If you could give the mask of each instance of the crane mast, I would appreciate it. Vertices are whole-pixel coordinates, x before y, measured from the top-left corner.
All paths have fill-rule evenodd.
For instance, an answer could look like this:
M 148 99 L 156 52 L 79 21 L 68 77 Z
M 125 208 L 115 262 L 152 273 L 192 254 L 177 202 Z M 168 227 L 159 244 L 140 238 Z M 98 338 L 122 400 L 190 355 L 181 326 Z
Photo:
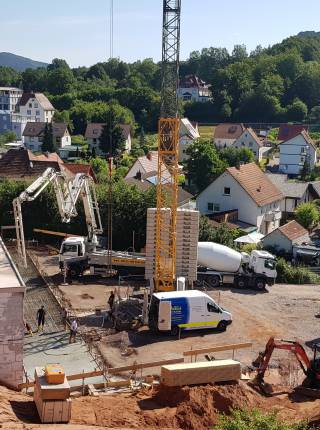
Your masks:
M 158 129 L 158 160 L 157 193 L 156 234 L 155 291 L 170 291 L 175 289 L 176 265 L 176 231 L 177 209 L 178 179 L 178 160 L 180 120 L 178 114 L 179 57 L 180 47 L 180 30 L 181 0 L 163 0 L 163 23 L 162 46 L 162 78 L 161 101 L 161 116 Z

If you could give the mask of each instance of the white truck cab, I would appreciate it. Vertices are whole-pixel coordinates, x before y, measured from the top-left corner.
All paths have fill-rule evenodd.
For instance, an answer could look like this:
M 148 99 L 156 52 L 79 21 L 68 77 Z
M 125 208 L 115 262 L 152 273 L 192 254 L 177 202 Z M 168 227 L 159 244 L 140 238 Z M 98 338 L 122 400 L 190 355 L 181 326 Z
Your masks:
M 257 274 L 263 275 L 267 278 L 275 279 L 277 275 L 276 266 L 276 260 L 274 256 L 267 251 L 259 250 L 253 250 L 251 253 L 249 263 L 249 268 L 253 270 Z
M 162 292 L 153 294 L 150 305 L 149 314 L 149 326 L 151 330 L 160 331 L 169 331 L 174 335 L 178 334 L 179 330 L 184 330 L 207 329 L 217 328 L 222 331 L 226 330 L 227 326 L 232 323 L 232 315 L 215 302 L 211 297 L 202 291 L 193 290 L 184 291 Z

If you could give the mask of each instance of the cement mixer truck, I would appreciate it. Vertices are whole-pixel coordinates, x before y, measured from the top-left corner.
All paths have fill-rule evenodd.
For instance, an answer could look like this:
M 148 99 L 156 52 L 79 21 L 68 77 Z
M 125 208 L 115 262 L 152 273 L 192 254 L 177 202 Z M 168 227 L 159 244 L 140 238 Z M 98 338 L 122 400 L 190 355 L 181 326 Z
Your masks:
M 259 250 L 253 250 L 250 255 L 246 253 L 240 253 L 235 250 L 220 244 L 209 242 L 198 242 L 198 281 L 207 283 L 211 287 L 217 287 L 223 284 L 232 284 L 239 288 L 250 288 L 260 290 L 264 290 L 268 284 L 270 286 L 274 284 L 277 275 L 276 268 L 276 260 L 274 256 L 267 251 Z

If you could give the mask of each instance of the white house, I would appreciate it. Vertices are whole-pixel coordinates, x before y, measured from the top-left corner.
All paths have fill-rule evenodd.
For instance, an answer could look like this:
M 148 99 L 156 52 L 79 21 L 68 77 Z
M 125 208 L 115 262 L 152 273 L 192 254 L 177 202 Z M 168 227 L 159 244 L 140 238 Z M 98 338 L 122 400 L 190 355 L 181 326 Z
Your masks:
M 215 146 L 219 149 L 227 147 L 233 146 L 236 140 L 240 138 L 243 133 L 245 129 L 244 124 L 239 124 L 223 123 L 215 127 L 214 136 L 214 142 Z
M 254 158 L 257 162 L 262 160 L 265 149 L 263 145 L 263 141 L 260 139 L 252 128 L 246 128 L 238 139 L 235 141 L 234 146 L 239 149 L 245 147 L 249 149 L 253 152 L 254 156 Z
M 227 211 L 238 210 L 238 220 L 255 227 L 259 233 L 266 234 L 279 227 L 280 223 L 281 215 L 280 205 L 283 198 L 282 194 L 260 169 L 254 162 L 236 167 L 230 167 L 204 190 L 198 195 L 196 203 L 197 207 L 201 214 L 205 215 Z
M 85 134 L 85 138 L 87 139 L 89 148 L 92 152 L 93 147 L 97 155 L 101 155 L 103 154 L 99 146 L 100 142 L 100 137 L 102 133 L 104 126 L 105 128 L 106 123 L 88 123 Z M 131 150 L 132 137 L 131 134 L 131 126 L 128 124 L 119 124 L 119 126 L 122 130 L 123 136 L 125 140 L 125 152 L 130 152 Z
M 150 182 L 152 177 L 154 183 L 156 180 L 158 168 L 158 151 L 150 151 L 148 154 L 137 158 L 135 162 L 129 170 L 124 179 L 135 178 L 140 179 L 147 176 Z M 169 179 L 171 176 L 169 171 L 164 167 L 163 175 L 165 179 Z
M 304 130 L 294 137 L 280 144 L 280 155 L 279 172 L 284 173 L 291 175 L 299 175 L 305 163 L 308 163 L 310 169 L 313 169 L 317 161 L 317 155 L 316 148 L 315 144 L 307 132 Z
M 288 253 L 292 253 L 293 245 L 301 245 L 304 243 L 309 243 L 310 239 L 308 231 L 297 222 L 293 220 L 271 232 L 262 239 L 263 246 L 266 248 L 270 247 L 274 248 L 278 251 L 283 251 Z
M 196 139 L 200 138 L 199 130 L 198 128 L 198 124 L 196 123 L 192 123 L 186 118 L 182 118 L 180 122 L 180 128 L 179 151 L 179 162 L 181 162 L 188 158 L 186 151 L 189 145 L 193 143 Z
M 21 98 L 16 108 L 16 112 L 12 114 L 11 120 L 12 124 L 12 131 L 14 131 L 19 138 L 21 138 L 25 127 L 28 122 L 41 122 L 48 123 L 52 122 L 55 110 L 51 103 L 45 95 L 41 93 L 23 93 Z
M 180 79 L 178 93 L 178 98 L 184 101 L 203 102 L 209 102 L 212 98 L 211 85 L 206 84 L 204 81 L 197 76 L 192 74 Z
M 28 122 L 23 132 L 23 138 L 25 147 L 31 151 L 40 152 L 42 146 L 45 129 L 47 123 L 43 122 Z M 58 148 L 62 148 L 66 146 L 71 145 L 71 137 L 66 124 L 64 123 L 52 123 L 52 131 L 54 142 Z

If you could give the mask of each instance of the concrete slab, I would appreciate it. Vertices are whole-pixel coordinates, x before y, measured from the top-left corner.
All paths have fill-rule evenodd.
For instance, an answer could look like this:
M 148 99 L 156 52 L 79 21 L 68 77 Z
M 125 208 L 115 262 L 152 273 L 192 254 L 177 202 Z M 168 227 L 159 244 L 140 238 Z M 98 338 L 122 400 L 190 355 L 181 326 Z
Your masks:
M 47 364 L 52 363 L 58 363 L 63 366 L 67 375 L 79 373 L 83 371 L 87 372 L 95 370 L 98 367 L 92 357 L 87 350 L 86 345 L 79 340 L 75 343 L 69 345 L 69 333 L 62 330 L 61 331 L 51 332 L 36 333 L 32 336 L 29 335 L 25 337 L 24 350 L 24 366 L 30 379 L 34 380 L 34 373 L 35 367 L 43 367 Z M 103 377 L 89 378 L 85 383 L 96 383 L 103 382 Z M 81 385 L 82 380 L 70 381 L 70 386 Z

